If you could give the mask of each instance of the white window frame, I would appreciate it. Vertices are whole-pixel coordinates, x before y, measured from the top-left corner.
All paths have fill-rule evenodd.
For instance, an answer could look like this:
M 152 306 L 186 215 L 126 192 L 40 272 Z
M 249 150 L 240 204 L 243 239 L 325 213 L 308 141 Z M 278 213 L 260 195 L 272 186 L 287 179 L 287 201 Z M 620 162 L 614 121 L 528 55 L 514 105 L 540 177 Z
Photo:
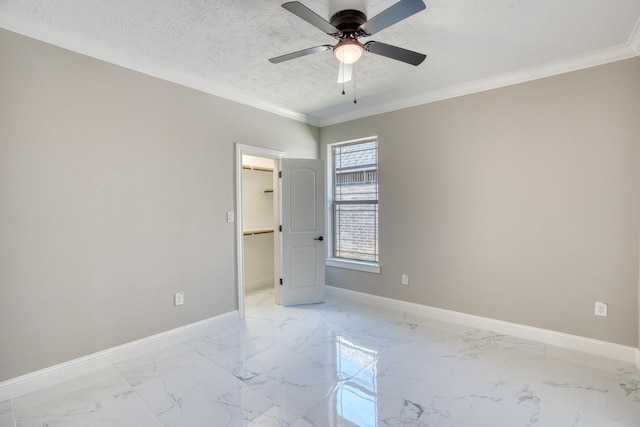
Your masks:
M 379 141 L 377 135 L 363 138 L 329 144 L 327 144 L 327 171 L 326 175 L 327 185 L 327 215 L 325 215 L 327 224 L 327 253 L 326 266 L 380 274 L 380 261 L 376 262 L 354 260 L 334 257 L 334 218 L 333 214 L 334 170 L 334 164 L 333 147 L 337 146 L 370 141 L 374 140 L 378 141 L 378 151 L 379 149 Z M 379 179 L 380 175 L 378 173 L 378 205 L 379 203 Z M 378 249 L 379 247 L 379 223 L 378 225 Z M 378 158 L 378 171 L 379 169 L 379 156 Z M 378 250 L 378 258 L 379 256 L 379 248 Z

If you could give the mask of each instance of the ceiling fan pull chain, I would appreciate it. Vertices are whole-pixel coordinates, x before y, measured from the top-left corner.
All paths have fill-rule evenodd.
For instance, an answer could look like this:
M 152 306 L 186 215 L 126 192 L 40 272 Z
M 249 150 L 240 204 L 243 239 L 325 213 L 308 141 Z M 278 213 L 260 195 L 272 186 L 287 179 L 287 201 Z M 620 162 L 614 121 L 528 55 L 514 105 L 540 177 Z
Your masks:
M 353 68 L 353 74 L 354 92 L 354 99 L 353 103 L 356 104 L 357 102 L 357 101 L 356 94 L 357 96 L 356 83 L 357 78 L 356 71 L 356 67 L 354 63 Z

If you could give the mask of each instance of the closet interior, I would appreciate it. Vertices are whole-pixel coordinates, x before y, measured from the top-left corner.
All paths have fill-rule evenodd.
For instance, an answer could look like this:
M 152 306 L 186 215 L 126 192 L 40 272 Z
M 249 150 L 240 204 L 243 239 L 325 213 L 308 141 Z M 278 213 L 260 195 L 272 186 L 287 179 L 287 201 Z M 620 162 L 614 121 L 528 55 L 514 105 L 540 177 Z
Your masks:
M 274 227 L 275 223 L 274 200 L 274 160 L 272 159 L 243 155 L 242 186 L 242 217 L 244 252 L 244 278 L 245 294 L 253 293 L 273 289 L 275 281 L 274 272 Z

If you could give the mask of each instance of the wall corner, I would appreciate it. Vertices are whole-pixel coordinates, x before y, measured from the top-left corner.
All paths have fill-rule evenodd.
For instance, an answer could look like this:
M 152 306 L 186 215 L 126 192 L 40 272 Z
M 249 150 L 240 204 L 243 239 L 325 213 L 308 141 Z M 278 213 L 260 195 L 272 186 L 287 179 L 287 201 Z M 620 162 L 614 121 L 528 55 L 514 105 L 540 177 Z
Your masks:
M 635 51 L 636 55 L 640 56 L 640 18 L 639 18 L 629 38 L 628 42 L 631 48 Z

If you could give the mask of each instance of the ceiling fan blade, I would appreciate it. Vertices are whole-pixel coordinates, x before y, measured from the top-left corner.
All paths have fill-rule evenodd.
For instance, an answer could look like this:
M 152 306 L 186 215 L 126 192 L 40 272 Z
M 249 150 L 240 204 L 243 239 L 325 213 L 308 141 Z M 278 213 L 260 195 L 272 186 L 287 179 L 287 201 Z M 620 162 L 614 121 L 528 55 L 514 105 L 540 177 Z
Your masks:
M 338 33 L 338 29 L 336 28 L 327 21 L 318 15 L 310 9 L 298 1 L 293 1 L 282 4 L 282 7 L 302 19 L 319 29 L 328 34 L 333 35 Z
M 323 45 L 298 51 L 276 57 L 268 59 L 272 63 L 279 63 L 293 59 L 316 53 L 322 52 L 330 50 L 334 47 L 330 45 Z
M 341 62 L 339 62 L 339 68 L 337 84 L 345 83 L 351 81 L 352 77 L 353 68 L 353 64 L 345 64 Z
M 369 41 L 364 45 L 364 49 L 369 52 L 407 63 L 416 66 L 422 63 L 426 57 L 426 55 L 391 45 L 373 41 Z
M 426 6 L 422 0 L 401 0 L 372 18 L 358 28 L 368 35 L 372 35 L 411 16 L 425 9 Z

